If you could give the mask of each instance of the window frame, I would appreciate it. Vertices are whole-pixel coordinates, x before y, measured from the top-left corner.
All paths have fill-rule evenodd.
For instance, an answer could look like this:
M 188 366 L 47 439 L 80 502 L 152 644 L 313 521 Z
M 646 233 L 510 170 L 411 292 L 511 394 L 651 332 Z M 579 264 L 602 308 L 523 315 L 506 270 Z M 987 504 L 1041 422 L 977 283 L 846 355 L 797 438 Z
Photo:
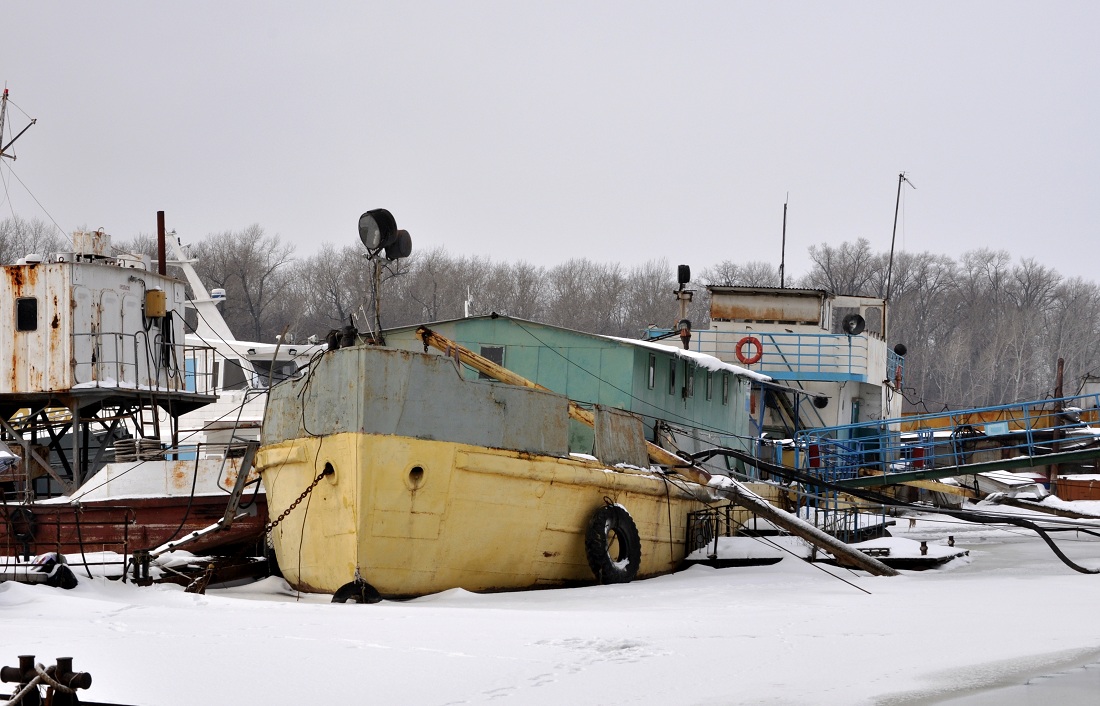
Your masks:
M 15 324 L 15 330 L 18 332 L 32 332 L 38 330 L 39 309 L 37 297 L 16 297 Z

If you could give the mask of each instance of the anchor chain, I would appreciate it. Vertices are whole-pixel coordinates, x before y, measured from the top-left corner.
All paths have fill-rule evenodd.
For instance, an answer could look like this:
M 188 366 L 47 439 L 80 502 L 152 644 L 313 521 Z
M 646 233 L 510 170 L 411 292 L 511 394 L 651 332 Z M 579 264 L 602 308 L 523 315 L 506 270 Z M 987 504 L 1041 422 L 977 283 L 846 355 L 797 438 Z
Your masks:
M 275 520 L 270 522 L 265 525 L 264 532 L 268 533 L 272 530 L 284 519 L 306 498 L 325 476 L 331 475 L 333 471 L 330 467 L 326 467 L 313 481 Z

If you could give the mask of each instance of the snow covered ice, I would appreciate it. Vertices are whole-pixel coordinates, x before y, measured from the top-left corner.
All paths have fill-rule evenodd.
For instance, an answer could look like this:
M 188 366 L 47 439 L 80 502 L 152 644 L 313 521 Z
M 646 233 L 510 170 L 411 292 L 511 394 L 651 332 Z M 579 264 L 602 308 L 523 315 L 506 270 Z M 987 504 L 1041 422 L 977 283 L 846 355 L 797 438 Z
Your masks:
M 87 577 L 72 591 L 9 583 L 0 585 L 0 664 L 15 665 L 19 654 L 32 654 L 48 665 L 58 656 L 73 656 L 75 669 L 91 672 L 95 681 L 82 699 L 134 704 L 254 703 L 283 704 L 310 702 L 445 704 L 500 702 L 522 704 L 930 704 L 962 694 L 1014 684 L 1100 659 L 1100 616 L 1095 609 L 1100 577 L 1070 571 L 1031 533 L 968 524 L 940 516 L 924 516 L 912 527 L 902 518 L 894 534 L 939 545 L 950 535 L 971 554 L 940 569 L 879 578 L 787 558 L 772 566 L 719 569 L 697 566 L 674 575 L 622 585 L 484 595 L 454 590 L 406 602 L 387 601 L 377 605 L 331 604 L 328 596 L 298 595 L 279 578 L 194 596 L 168 584 L 145 588 Z M 1061 532 L 1059 545 L 1080 564 L 1100 567 L 1100 539 Z M 871 594 L 824 574 L 822 567 Z

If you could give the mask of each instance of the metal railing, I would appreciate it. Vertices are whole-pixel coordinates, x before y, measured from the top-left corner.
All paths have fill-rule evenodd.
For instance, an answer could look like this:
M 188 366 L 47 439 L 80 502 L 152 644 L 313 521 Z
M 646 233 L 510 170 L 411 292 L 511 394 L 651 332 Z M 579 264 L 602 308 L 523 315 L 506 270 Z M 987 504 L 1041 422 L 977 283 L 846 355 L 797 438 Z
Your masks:
M 1049 454 L 1091 449 L 1100 445 L 1100 394 L 1087 395 L 987 407 L 801 431 L 795 437 L 796 465 L 825 480 L 844 481 L 861 475 L 924 471 L 970 464 L 1005 462 L 1010 465 L 1019 465 L 1020 458 L 1037 459 Z
M 896 522 L 888 516 L 887 507 L 879 505 L 856 505 L 839 499 L 836 494 L 816 495 L 803 487 L 786 492 L 780 501 L 784 508 L 825 532 L 846 543 L 853 543 L 883 536 L 887 528 Z M 729 503 L 689 513 L 687 517 L 686 555 L 715 543 L 717 537 L 748 536 L 772 533 L 787 534 L 749 510 Z
M 4 531 L 0 552 L 6 559 L 0 560 L 0 567 L 5 566 L 11 557 L 22 556 L 27 560 L 36 555 L 53 551 L 72 555 L 116 551 L 122 556 L 119 560 L 111 561 L 101 559 L 93 565 L 111 565 L 126 566 L 131 548 L 130 527 L 134 524 L 136 515 L 132 508 L 120 505 L 87 507 L 60 505 L 27 505 L 7 503 L 0 510 L 0 526 Z
M 72 351 L 87 352 L 89 357 L 73 362 L 74 381 L 83 386 L 127 388 L 158 391 L 189 391 L 207 395 L 216 393 L 212 374 L 215 351 L 214 347 L 163 341 L 159 335 L 151 337 L 145 332 L 129 334 L 111 332 L 73 333 Z
M 691 350 L 709 354 L 729 363 L 743 366 L 768 375 L 778 380 L 803 380 L 879 382 L 870 378 L 872 339 L 864 335 L 853 336 L 827 333 L 768 332 L 744 329 L 736 331 L 722 331 L 706 330 L 693 331 L 689 344 Z M 900 385 L 904 375 L 904 359 L 888 349 L 885 362 L 890 381 Z M 665 330 L 649 329 L 644 334 L 649 338 L 658 338 L 669 332 Z M 750 359 L 759 353 L 759 360 L 746 364 L 738 355 L 739 348 L 744 358 Z

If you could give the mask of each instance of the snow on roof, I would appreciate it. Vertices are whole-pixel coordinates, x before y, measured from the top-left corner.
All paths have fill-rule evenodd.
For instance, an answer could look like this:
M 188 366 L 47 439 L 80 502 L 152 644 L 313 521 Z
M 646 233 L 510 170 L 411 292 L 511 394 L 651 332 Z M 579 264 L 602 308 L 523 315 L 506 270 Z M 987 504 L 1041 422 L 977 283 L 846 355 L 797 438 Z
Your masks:
M 693 361 L 697 365 L 712 371 L 721 371 L 730 372 L 736 375 L 763 382 L 770 382 L 772 377 L 745 368 L 727 363 L 711 355 L 648 341 L 608 336 L 601 337 L 618 342 L 651 349 L 673 354 L 679 357 Z

